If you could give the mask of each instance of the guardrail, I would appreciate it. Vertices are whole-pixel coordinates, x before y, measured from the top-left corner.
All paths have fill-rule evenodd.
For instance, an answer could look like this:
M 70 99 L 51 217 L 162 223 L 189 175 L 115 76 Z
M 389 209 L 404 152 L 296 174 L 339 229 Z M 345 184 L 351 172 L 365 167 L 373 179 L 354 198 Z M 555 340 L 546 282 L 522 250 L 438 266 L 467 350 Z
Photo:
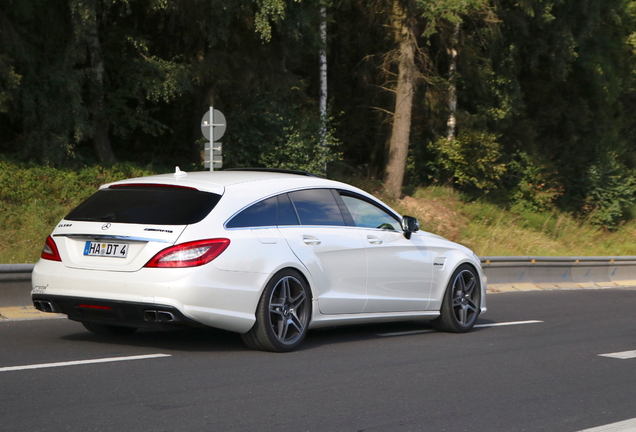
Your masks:
M 489 291 L 493 292 L 527 290 L 570 288 L 570 289 L 629 286 L 636 286 L 636 256 L 592 257 L 561 257 L 527 256 L 493 257 L 486 256 L 481 258 L 483 268 L 488 280 Z M 30 306 L 31 273 L 35 264 L 0 264 L 0 307 Z
M 33 270 L 34 264 L 0 264 L 0 307 L 30 306 L 32 305 L 30 297 L 31 285 L 31 274 Z
M 636 286 L 636 256 L 578 257 L 515 256 L 507 257 L 487 257 L 481 257 L 483 269 L 488 278 L 489 291 L 531 290 L 536 289 L 616 287 L 621 286 Z

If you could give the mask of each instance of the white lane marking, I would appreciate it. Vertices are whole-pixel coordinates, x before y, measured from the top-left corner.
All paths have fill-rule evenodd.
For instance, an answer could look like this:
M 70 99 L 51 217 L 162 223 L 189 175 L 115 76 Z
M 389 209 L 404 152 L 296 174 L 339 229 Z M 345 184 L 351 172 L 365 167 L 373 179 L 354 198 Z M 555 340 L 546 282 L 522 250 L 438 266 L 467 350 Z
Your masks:
M 505 326 L 518 325 L 538 323 L 543 323 L 543 321 L 533 320 L 528 321 L 524 321 L 510 322 L 499 323 L 481 324 L 473 326 L 476 328 L 480 328 L 501 326 Z M 385 337 L 418 334 L 424 333 L 433 332 L 433 330 L 425 329 L 427 330 L 418 330 L 399 332 L 389 333 L 377 334 L 377 336 Z
M 611 353 L 603 354 L 599 354 L 599 356 L 614 358 L 621 359 L 627 359 L 636 358 L 636 350 L 631 350 L 633 351 L 627 351 Z
M 593 428 L 578 431 L 581 432 L 628 432 L 636 430 L 636 418 L 627 420 Z
M 169 357 L 172 355 L 162 354 L 153 354 L 151 355 L 142 355 L 122 357 L 117 357 L 107 358 L 65 362 L 40 364 L 6 367 L 0 368 L 0 372 L 35 369 L 57 367 L 80 365 L 88 364 L 112 362 L 123 361 L 138 360 L 165 357 Z
M 533 320 L 529 320 L 527 321 L 520 321 L 512 322 L 496 323 L 482 324 L 476 325 L 473 327 L 478 328 L 493 327 L 502 326 L 521 325 L 537 323 L 542 323 L 545 321 Z

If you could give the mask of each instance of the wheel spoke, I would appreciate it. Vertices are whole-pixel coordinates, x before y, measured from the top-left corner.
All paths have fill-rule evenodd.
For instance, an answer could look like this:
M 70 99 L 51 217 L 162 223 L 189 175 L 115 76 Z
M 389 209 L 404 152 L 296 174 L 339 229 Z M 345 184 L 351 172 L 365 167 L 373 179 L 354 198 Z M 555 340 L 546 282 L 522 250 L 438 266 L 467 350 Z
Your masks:
M 465 306 L 463 305 L 459 308 L 458 321 L 462 324 L 466 324 L 467 314 L 467 310 Z
M 285 303 L 279 299 L 273 299 L 271 300 L 269 308 L 270 312 L 278 314 L 282 314 L 284 309 Z
M 469 280 L 467 285 L 465 285 L 465 288 L 464 293 L 469 296 L 471 296 L 476 286 L 476 282 L 474 278 L 470 277 L 472 278 Z
M 289 278 L 285 278 L 281 280 L 282 288 L 282 292 L 280 298 L 283 303 L 287 303 L 288 300 L 290 296 L 290 293 Z
M 461 273 L 458 278 L 458 280 L 461 292 L 464 293 L 466 292 L 466 282 L 464 278 L 464 274 L 462 273 Z
M 297 333 L 302 333 L 304 329 L 304 325 L 296 314 L 295 310 L 290 316 L 289 320 L 289 324 L 293 325 L 293 327 L 299 332 Z
M 303 303 L 305 302 L 306 296 L 305 292 L 301 290 L 296 297 L 290 299 L 289 303 L 291 304 L 294 309 L 296 309 L 300 308 Z
M 467 299 L 467 303 L 466 305 L 471 311 L 476 312 L 477 312 L 477 306 L 473 300 L 471 299 Z
M 286 338 L 288 329 L 288 321 L 285 317 L 281 317 L 278 321 L 276 328 L 277 332 L 277 336 L 280 341 L 284 342 Z
M 277 318 L 275 319 L 282 319 L 284 316 L 284 314 L 282 306 L 280 307 L 275 308 L 271 307 L 270 309 L 270 313 L 275 315 Z

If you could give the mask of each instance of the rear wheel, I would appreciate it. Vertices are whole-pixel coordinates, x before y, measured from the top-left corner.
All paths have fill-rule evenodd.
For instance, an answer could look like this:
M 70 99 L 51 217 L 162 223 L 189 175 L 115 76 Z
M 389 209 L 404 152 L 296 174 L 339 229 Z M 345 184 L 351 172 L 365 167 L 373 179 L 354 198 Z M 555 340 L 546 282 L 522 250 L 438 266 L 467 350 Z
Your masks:
M 481 293 L 480 283 L 475 269 L 471 265 L 463 264 L 457 268 L 451 277 L 445 293 L 440 312 L 440 316 L 433 321 L 434 327 L 440 331 L 459 333 L 467 332 L 473 327 L 480 313 Z
M 279 272 L 270 280 L 261 297 L 256 313 L 256 322 L 250 331 L 242 335 L 242 339 L 249 348 L 277 352 L 286 352 L 294 350 L 305 338 L 311 313 L 311 301 L 310 292 L 303 278 L 295 270 L 287 269 Z
M 135 332 L 138 329 L 134 327 L 128 327 L 107 325 L 99 324 L 88 322 L 82 322 L 82 325 L 89 331 L 96 334 L 105 335 L 116 335 L 118 336 L 129 335 Z

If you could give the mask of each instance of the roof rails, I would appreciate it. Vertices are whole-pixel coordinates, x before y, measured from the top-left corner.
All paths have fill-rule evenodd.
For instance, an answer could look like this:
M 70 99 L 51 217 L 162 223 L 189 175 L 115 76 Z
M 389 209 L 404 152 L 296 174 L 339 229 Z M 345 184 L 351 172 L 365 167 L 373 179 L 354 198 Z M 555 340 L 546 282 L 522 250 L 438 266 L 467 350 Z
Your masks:
M 283 173 L 288 174 L 301 175 L 305 176 L 321 178 L 326 178 L 323 176 L 303 171 L 297 170 L 293 170 L 273 168 L 263 168 L 257 167 L 255 168 L 232 168 L 224 169 L 224 171 L 241 171 L 262 172 Z

